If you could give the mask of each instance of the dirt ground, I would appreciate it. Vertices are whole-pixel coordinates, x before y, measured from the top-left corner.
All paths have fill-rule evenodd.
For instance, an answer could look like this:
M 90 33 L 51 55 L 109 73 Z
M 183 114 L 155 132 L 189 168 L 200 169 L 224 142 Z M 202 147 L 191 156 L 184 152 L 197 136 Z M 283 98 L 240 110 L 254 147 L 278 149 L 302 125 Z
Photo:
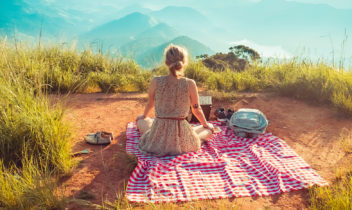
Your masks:
M 126 126 L 128 122 L 134 121 L 138 114 L 142 114 L 147 101 L 146 94 L 129 93 L 123 94 L 95 94 L 78 94 L 59 99 L 65 102 L 66 109 L 65 119 L 72 124 L 76 131 L 73 143 L 73 152 L 88 149 L 90 153 L 76 158 L 79 163 L 70 176 L 62 180 L 61 186 L 66 196 L 87 199 L 94 203 L 102 205 L 104 199 L 113 202 L 118 194 L 122 192 L 128 181 L 130 173 L 126 168 L 126 163 L 116 157 L 117 151 L 124 150 L 126 138 Z M 266 94 L 247 93 L 239 96 L 234 103 L 213 103 L 212 112 L 219 107 L 238 109 L 243 107 L 260 109 L 267 117 L 269 121 L 268 131 L 284 140 L 323 177 L 330 182 L 334 179 L 337 169 L 346 165 L 349 158 L 343 150 L 338 138 L 343 130 L 352 128 L 352 120 L 339 115 L 330 106 L 311 104 L 297 100 L 266 93 Z M 273 196 L 238 198 L 223 200 L 214 200 L 214 202 L 232 203 L 241 209 L 303 209 L 309 207 L 308 199 L 309 195 L 308 189 Z M 93 133 L 101 130 L 114 132 L 115 137 L 111 145 L 105 146 L 94 146 L 86 144 L 83 139 L 86 133 Z M 72 210 L 78 206 L 70 206 Z

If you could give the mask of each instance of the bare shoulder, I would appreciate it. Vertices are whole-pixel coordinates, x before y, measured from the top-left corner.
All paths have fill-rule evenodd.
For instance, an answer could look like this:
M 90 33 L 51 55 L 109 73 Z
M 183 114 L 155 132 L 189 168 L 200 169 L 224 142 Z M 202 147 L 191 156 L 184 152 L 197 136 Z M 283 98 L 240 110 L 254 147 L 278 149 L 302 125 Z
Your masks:
M 196 82 L 192 79 L 186 78 L 188 79 L 186 79 L 189 87 L 195 87 L 196 86 Z
M 154 80 L 157 80 L 161 78 L 163 76 L 153 76 L 152 78 L 152 82 Z
M 153 89 L 155 89 L 160 78 L 158 77 L 156 77 L 154 76 L 151 81 L 150 83 L 150 87 Z
M 151 79 L 151 84 L 155 84 L 160 80 L 162 76 L 153 76 L 152 81 Z

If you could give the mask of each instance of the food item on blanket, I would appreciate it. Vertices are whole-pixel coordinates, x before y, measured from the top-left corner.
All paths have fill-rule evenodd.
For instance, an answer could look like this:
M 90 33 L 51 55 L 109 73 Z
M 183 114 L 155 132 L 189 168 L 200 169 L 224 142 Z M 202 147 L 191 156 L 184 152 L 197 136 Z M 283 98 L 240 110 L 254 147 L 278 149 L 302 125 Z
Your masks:
M 199 126 L 193 127 L 193 129 L 198 135 L 201 140 L 209 140 L 209 139 L 212 135 L 212 131 L 210 129 L 206 128 L 205 128 L 201 125 L 197 125 Z M 214 126 L 212 124 L 208 123 L 208 126 L 213 128 Z
M 198 126 L 193 127 L 193 129 L 198 135 L 200 139 L 205 140 L 209 140 L 212 136 L 213 133 L 212 133 L 210 129 L 206 128 L 205 129 L 202 125 L 198 125 Z M 222 131 L 221 130 L 219 127 L 212 125 L 214 124 L 208 123 L 208 126 L 214 129 L 214 133 L 218 133 Z

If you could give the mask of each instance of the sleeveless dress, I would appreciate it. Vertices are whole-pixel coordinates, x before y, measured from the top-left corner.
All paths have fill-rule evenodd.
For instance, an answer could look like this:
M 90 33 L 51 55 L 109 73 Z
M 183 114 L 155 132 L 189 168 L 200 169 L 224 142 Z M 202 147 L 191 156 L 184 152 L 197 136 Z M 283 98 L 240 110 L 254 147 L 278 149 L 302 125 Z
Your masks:
M 201 146 L 201 142 L 197 134 L 193 130 L 190 124 L 186 120 L 162 119 L 163 118 L 184 118 L 188 115 L 190 107 L 190 98 L 188 88 L 188 78 L 181 78 L 177 80 L 175 84 L 168 84 L 166 80 L 167 76 L 162 76 L 160 77 L 156 77 L 157 85 L 155 95 L 155 113 L 156 117 L 150 129 L 141 136 L 138 147 L 140 151 L 146 154 L 157 156 L 176 155 L 199 150 Z

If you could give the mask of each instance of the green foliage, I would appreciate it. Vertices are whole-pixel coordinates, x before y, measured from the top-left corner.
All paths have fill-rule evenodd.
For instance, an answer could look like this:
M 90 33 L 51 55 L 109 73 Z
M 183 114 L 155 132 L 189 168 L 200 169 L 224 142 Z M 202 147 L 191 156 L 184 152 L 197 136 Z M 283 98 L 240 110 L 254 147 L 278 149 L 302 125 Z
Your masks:
M 339 210 L 352 209 L 352 200 L 351 202 L 352 194 L 352 170 L 346 170 L 342 176 L 337 178 L 334 183 L 327 187 L 319 187 L 315 186 L 310 189 L 310 204 L 312 209 L 325 209 L 323 210 L 334 209 Z
M 71 135 L 70 126 L 62 121 L 64 111 L 59 105 L 52 106 L 42 90 L 46 90 L 44 79 L 45 72 L 40 71 L 41 68 L 46 68 L 43 59 L 35 60 L 30 60 L 37 55 L 34 51 L 18 50 L 17 52 L 10 50 L 3 45 L 0 45 L 0 87 L 0 208 L 13 209 L 57 209 L 62 208 L 62 199 L 55 194 L 55 182 L 49 174 L 56 174 L 67 173 L 73 165 L 73 161 L 71 157 L 71 147 L 70 143 Z
M 49 93 L 67 93 L 84 92 L 90 87 L 94 87 L 98 86 L 103 92 L 134 91 L 143 91 L 147 89 L 146 85 L 144 81 L 149 81 L 152 76 L 150 72 L 143 70 L 133 61 L 120 58 L 112 58 L 107 55 L 99 53 L 94 54 L 91 50 L 86 50 L 80 53 L 74 49 L 56 46 L 52 47 L 29 48 L 24 46 L 13 47 L 3 40 L 1 48 L 3 58 L 0 64 L 0 68 L 11 69 L 12 74 L 17 74 L 23 76 L 25 80 L 31 81 L 34 89 L 41 89 Z
M 27 159 L 24 159 L 21 169 L 16 168 L 8 169 L 4 166 L 2 160 L 0 160 L 0 208 L 17 210 L 38 209 L 65 209 L 66 201 L 61 193 L 57 191 L 57 184 L 56 179 L 54 179 L 48 171 L 44 171 L 36 167 L 36 164 Z
M 209 57 L 205 57 L 202 61 L 205 66 L 209 68 L 213 69 L 216 71 L 223 71 L 226 69 L 230 69 L 236 71 L 244 71 L 249 65 L 249 64 L 248 60 L 240 58 L 232 52 L 228 52 L 230 53 L 217 53 L 214 55 Z
M 228 49 L 232 52 L 238 57 L 244 59 L 248 61 L 255 61 L 261 58 L 258 52 L 251 48 L 243 45 L 236 45 L 238 46 L 231 47 Z
M 201 61 L 190 64 L 185 73 L 186 76 L 195 80 L 200 85 L 204 86 L 210 90 L 225 91 L 229 92 L 234 91 L 275 91 L 283 95 L 300 99 L 312 101 L 319 103 L 324 103 L 333 105 L 340 111 L 348 115 L 352 115 L 352 72 L 337 71 L 332 67 L 322 63 L 315 64 L 302 61 L 302 62 L 293 59 L 281 62 L 271 62 L 263 64 L 255 64 L 249 67 L 246 71 L 238 72 L 227 69 L 221 72 L 211 70 L 203 65 Z
M 45 96 L 41 94 L 39 90 L 35 89 L 18 74 L 17 78 L 5 69 L 0 72 L 0 158 L 6 166 L 20 166 L 24 156 L 27 155 L 34 159 L 40 166 L 47 167 L 54 169 L 59 172 L 67 172 L 72 165 L 70 154 L 70 148 L 69 141 L 71 137 L 70 131 L 68 126 L 62 122 L 63 110 L 59 107 L 51 108 Z

